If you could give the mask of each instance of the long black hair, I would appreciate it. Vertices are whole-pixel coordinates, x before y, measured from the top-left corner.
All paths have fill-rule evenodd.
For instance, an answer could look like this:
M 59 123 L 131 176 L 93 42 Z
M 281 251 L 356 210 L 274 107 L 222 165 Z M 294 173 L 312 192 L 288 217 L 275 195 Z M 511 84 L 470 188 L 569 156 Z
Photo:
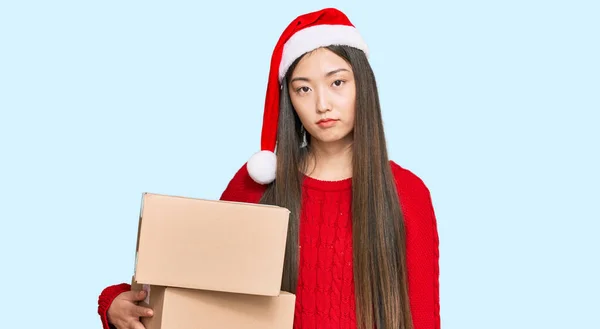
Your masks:
M 412 329 L 412 324 L 407 285 L 404 220 L 389 162 L 376 81 L 370 65 L 363 51 L 347 46 L 331 46 L 326 48 L 347 61 L 352 67 L 356 83 L 356 101 L 352 163 L 353 167 L 352 186 L 352 197 L 353 253 L 356 299 L 356 315 L 359 328 L 400 329 Z M 282 290 L 295 293 L 298 281 L 299 243 L 299 219 L 302 201 L 301 187 L 303 174 L 307 168 L 307 156 L 310 151 L 310 135 L 305 132 L 290 100 L 288 82 L 300 58 L 291 65 L 282 84 L 277 139 L 277 171 L 275 181 L 268 186 L 260 202 L 285 207 L 291 211 L 283 275 Z

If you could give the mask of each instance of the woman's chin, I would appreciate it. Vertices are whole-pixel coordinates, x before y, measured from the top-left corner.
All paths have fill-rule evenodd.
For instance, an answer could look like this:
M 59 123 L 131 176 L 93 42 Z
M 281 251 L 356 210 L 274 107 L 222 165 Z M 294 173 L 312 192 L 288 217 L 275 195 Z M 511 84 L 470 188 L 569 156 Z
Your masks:
M 347 133 L 336 132 L 330 131 L 332 132 L 325 132 L 316 134 L 311 136 L 311 139 L 318 142 L 323 144 L 344 143 L 349 143 L 352 141 L 351 134 Z

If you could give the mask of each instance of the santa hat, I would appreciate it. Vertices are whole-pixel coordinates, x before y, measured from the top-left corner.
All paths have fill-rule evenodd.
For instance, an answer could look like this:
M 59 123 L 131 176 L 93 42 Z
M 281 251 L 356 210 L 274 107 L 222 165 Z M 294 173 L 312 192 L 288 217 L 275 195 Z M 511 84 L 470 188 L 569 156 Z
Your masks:
M 254 181 L 261 184 L 267 184 L 275 180 L 277 159 L 275 153 L 277 134 L 277 128 L 279 113 L 279 98 L 282 80 L 291 64 L 304 54 L 318 48 L 333 45 L 342 45 L 351 46 L 361 50 L 368 55 L 368 48 L 360 34 L 345 14 L 335 8 L 328 8 L 302 15 L 291 22 L 282 34 L 276 45 L 272 55 L 265 102 L 261 140 L 261 150 L 253 155 L 246 164 L 249 174 Z

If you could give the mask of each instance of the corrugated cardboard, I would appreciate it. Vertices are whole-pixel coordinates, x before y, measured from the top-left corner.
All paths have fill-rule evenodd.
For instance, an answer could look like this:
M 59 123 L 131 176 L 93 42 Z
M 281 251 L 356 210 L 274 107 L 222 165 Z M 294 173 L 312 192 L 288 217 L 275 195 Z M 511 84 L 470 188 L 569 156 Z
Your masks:
M 209 291 L 149 285 L 143 287 L 148 292 L 146 300 L 139 305 L 152 308 L 155 314 L 151 317 L 142 317 L 141 320 L 146 329 L 283 329 L 292 329 L 294 318 L 295 295 L 287 292 L 280 292 L 279 296 L 262 296 Z M 133 281 L 132 290 L 141 290 L 142 286 Z
M 218 201 L 145 193 L 142 202 L 136 251 L 135 278 L 137 282 L 154 285 L 269 296 L 276 296 L 280 294 L 286 240 L 289 217 L 289 210 L 274 206 Z

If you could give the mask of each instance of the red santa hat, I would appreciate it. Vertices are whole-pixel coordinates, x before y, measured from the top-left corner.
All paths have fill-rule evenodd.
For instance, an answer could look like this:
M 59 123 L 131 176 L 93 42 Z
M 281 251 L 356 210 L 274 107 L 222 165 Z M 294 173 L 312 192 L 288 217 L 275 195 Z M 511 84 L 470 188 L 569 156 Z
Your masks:
M 361 50 L 368 56 L 368 47 L 358 31 L 345 14 L 334 8 L 327 8 L 302 15 L 293 20 L 283 32 L 276 45 L 272 55 L 265 102 L 261 140 L 261 150 L 253 155 L 246 164 L 249 174 L 254 181 L 261 184 L 267 184 L 275 180 L 276 172 L 276 159 L 275 150 L 277 138 L 277 128 L 279 113 L 279 98 L 282 80 L 291 64 L 304 54 L 318 48 L 333 45 L 342 45 L 351 46 Z

